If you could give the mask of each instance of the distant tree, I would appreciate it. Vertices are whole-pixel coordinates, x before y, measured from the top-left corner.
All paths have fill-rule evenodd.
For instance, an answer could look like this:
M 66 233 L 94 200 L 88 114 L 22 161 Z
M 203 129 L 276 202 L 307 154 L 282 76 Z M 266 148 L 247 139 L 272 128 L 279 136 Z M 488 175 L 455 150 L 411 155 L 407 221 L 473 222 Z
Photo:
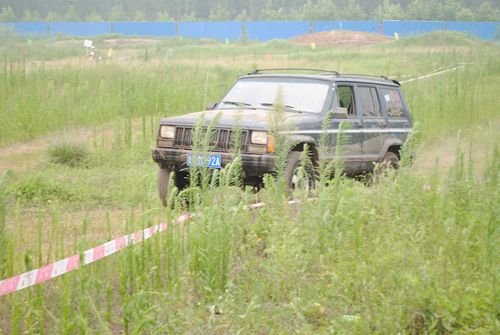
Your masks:
M 263 19 L 263 15 L 261 15 L 261 12 L 265 5 L 266 0 L 248 0 L 246 3 L 246 7 L 248 14 L 250 20 L 261 20 Z
M 146 21 L 146 16 L 144 11 L 142 10 L 137 10 L 135 13 L 134 20 L 137 21 Z
M 123 6 L 120 4 L 116 4 L 112 6 L 111 11 L 108 19 L 114 22 L 119 21 L 124 21 L 126 18 L 125 12 Z
M 432 0 L 433 5 L 426 3 L 422 0 L 415 0 L 409 4 L 408 9 L 408 14 L 407 12 L 408 17 L 414 20 L 426 20 L 433 19 L 437 16 L 435 15 L 436 7 L 436 3 Z
M 191 12 L 191 13 L 184 14 L 180 17 L 180 21 L 184 21 L 191 22 L 198 20 L 197 19 L 194 13 L 195 12 Z
M 85 17 L 85 21 L 94 22 L 98 22 L 103 21 L 102 17 L 95 11 L 97 10 L 92 10 L 92 12 L 88 15 Z
M 472 10 L 468 8 L 462 7 L 456 14 L 456 20 L 461 21 L 473 21 L 475 18 L 474 14 Z
M 81 20 L 81 18 L 74 5 L 70 5 L 68 8 L 68 9 L 64 16 L 64 20 L 67 21 L 77 21 Z
M 313 18 L 314 16 L 315 4 L 311 1 L 313 0 L 307 0 L 302 6 L 295 9 L 295 13 L 294 15 L 297 19 L 302 20 L 309 20 Z
M 377 18 L 378 19 L 393 19 L 398 20 L 405 19 L 406 17 L 405 13 L 401 7 L 400 3 L 394 4 L 389 0 L 383 0 L 383 3 L 378 5 L 378 6 L 375 11 L 373 16 Z
M 49 11 L 45 19 L 45 21 L 50 22 L 54 22 L 61 21 L 61 17 L 57 12 L 53 11 Z
M 40 13 L 36 10 L 35 9 L 32 13 L 32 19 L 34 22 L 38 22 L 42 21 L 42 19 Z
M 357 0 L 349 0 L 347 6 L 341 10 L 341 15 L 340 19 L 351 20 L 360 20 L 365 19 L 367 15 L 362 10 L 360 5 Z
M 318 7 L 321 12 L 317 15 L 318 20 L 319 19 L 326 20 L 333 20 L 339 18 L 339 9 L 335 1 L 329 0 L 319 0 L 318 3 Z
M 476 11 L 476 15 L 475 19 L 482 21 L 500 21 L 500 6 L 497 2 L 496 9 L 495 7 L 492 3 L 491 1 L 486 1 L 480 4 Z
M 274 7 L 272 0 L 268 0 L 265 5 L 265 7 L 261 9 L 260 14 L 261 18 L 265 20 L 272 20 L 276 19 L 276 10 Z
M 216 21 L 221 21 L 230 20 L 232 15 L 230 10 L 226 7 L 223 5 L 219 4 L 214 8 L 210 9 L 209 16 L 209 20 Z
M 449 21 L 455 20 L 457 14 L 462 7 L 461 2 L 460 0 L 445 0 L 437 3 L 438 7 L 440 10 L 438 14 L 438 15 L 434 18 L 438 20 Z
M 99 18 L 114 21 L 139 20 L 167 20 L 172 19 L 188 21 L 205 20 L 311 20 L 339 20 L 379 19 L 382 17 L 388 19 L 435 20 L 461 20 L 500 21 L 500 0 L 87 0 L 83 1 L 73 0 L 0 0 L 0 19 L 10 21 L 18 19 L 29 21 L 37 21 L 38 13 L 50 20 L 60 20 L 75 21 L 83 19 L 94 20 Z
M 29 9 L 25 9 L 23 12 L 23 15 L 21 19 L 22 21 L 29 22 L 33 21 L 33 19 L 31 11 Z
M 12 22 L 17 20 L 15 19 L 17 19 L 14 11 L 11 6 L 6 6 L 8 7 L 2 7 L 0 11 L 0 22 Z
M 296 19 L 305 20 L 334 20 L 339 18 L 339 10 L 337 6 L 335 1 L 329 0 L 319 0 L 315 3 L 311 0 L 309 0 L 296 10 L 294 16 Z
M 173 19 L 166 10 L 162 11 L 159 11 L 157 17 L 158 21 L 172 21 Z
M 261 11 L 260 15 L 263 20 L 284 20 L 289 18 L 287 15 L 286 9 L 279 4 L 275 4 L 272 0 L 268 0 L 266 3 L 265 7 Z
M 243 9 L 235 18 L 236 21 L 244 22 L 245 21 L 249 21 L 251 19 L 246 9 Z

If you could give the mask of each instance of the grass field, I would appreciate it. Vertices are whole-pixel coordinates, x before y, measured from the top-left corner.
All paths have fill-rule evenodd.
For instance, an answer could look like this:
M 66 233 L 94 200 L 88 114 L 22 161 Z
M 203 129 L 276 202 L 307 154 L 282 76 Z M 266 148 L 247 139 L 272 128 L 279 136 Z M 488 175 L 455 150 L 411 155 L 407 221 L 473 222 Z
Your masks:
M 259 67 L 305 67 L 335 69 L 342 72 L 380 74 L 404 80 L 460 64 L 464 66 L 440 75 L 402 84 L 417 127 L 411 150 L 417 150 L 417 161 L 371 186 L 347 178 L 320 181 L 315 200 L 289 206 L 280 180 L 267 179 L 266 188 L 257 194 L 235 187 L 227 171 L 222 174 L 227 182 L 216 189 L 207 184 L 189 190 L 200 199 L 191 209 L 199 215 L 189 223 L 174 227 L 148 241 L 39 286 L 0 297 L 0 334 L 167 334 L 495 334 L 500 331 L 499 246 L 500 97 L 500 46 L 452 33 L 435 33 L 368 47 L 308 48 L 283 41 L 227 44 L 205 41 L 103 38 L 96 41 L 104 60 L 96 64 L 87 60 L 80 40 L 34 40 L 29 44 L 20 38 L 0 36 L 0 144 L 0 280 L 82 251 L 113 238 L 172 219 L 182 213 L 181 205 L 170 211 L 162 208 L 156 194 L 156 167 L 150 156 L 160 117 L 200 110 L 221 96 L 238 75 Z M 243 206 L 258 200 L 268 204 L 263 210 L 245 210 Z M 112 59 L 106 56 L 112 46 Z

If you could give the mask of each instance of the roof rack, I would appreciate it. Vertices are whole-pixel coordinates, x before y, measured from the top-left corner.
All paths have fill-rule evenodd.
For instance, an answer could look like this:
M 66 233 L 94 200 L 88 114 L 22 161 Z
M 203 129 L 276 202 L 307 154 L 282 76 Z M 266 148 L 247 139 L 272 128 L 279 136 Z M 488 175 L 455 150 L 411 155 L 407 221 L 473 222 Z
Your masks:
M 270 68 L 266 69 L 256 69 L 255 71 L 248 73 L 248 75 L 252 75 L 259 74 L 265 72 L 270 72 L 289 71 L 310 71 L 319 72 L 327 74 L 340 75 L 339 71 L 331 70 L 318 69 L 306 68 Z
M 386 80 L 390 80 L 387 76 L 381 75 L 362 74 L 357 74 L 343 73 L 342 75 L 348 76 L 361 77 L 366 77 L 381 78 Z
M 319 72 L 325 75 L 344 76 L 360 77 L 361 78 L 366 77 L 379 78 L 385 80 L 390 81 L 399 86 L 401 86 L 399 82 L 396 80 L 391 79 L 386 76 L 382 75 L 360 74 L 339 73 L 338 71 L 333 70 L 329 70 L 309 68 L 269 68 L 265 69 L 257 69 L 251 72 L 246 75 L 253 75 L 260 74 L 266 72 L 294 71 L 312 71 Z
M 367 77 L 380 78 L 385 80 L 390 81 L 399 86 L 401 86 L 399 82 L 396 80 L 391 79 L 384 75 L 379 75 L 361 74 L 352 74 L 344 73 L 346 74 L 341 74 L 346 76 L 363 77 Z

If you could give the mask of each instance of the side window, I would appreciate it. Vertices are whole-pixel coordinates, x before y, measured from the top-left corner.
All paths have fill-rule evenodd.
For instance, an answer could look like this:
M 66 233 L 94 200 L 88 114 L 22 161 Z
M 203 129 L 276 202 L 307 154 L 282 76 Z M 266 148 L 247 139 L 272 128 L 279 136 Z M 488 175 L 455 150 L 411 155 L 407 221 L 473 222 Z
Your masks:
M 353 87 L 351 86 L 343 86 L 339 85 L 338 87 L 337 85 L 338 98 L 340 107 L 342 107 L 347 108 L 348 112 L 348 117 L 351 118 L 355 118 L 356 116 L 355 106 L 354 101 L 354 96 Z
M 394 118 L 403 117 L 404 113 L 404 108 L 400 94 L 397 89 L 387 88 L 383 88 L 381 91 L 385 105 L 386 112 L 389 118 Z
M 357 95 L 359 106 L 358 106 L 361 110 L 363 117 L 381 117 L 380 105 L 376 89 L 375 87 L 357 87 Z

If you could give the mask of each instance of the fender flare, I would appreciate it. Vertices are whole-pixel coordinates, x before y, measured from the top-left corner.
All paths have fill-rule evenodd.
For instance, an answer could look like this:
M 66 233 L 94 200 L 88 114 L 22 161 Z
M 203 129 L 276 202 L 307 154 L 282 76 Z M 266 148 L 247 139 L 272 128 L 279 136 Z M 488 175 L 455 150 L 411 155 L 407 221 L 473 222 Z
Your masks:
M 381 150 L 379 153 L 378 161 L 381 162 L 388 151 L 390 151 L 389 148 L 393 147 L 397 147 L 401 148 L 403 146 L 403 142 L 399 139 L 395 138 L 390 138 L 392 139 L 387 139 L 385 140 Z M 397 152 L 398 157 L 400 158 L 400 154 L 401 153 Z
M 317 142 L 313 137 L 305 135 L 293 135 L 289 137 L 290 144 L 290 151 L 294 151 L 294 149 L 302 146 L 302 148 L 304 144 L 308 144 L 311 147 L 313 156 L 312 158 L 317 162 L 318 162 L 319 158 L 319 154 L 317 148 Z

